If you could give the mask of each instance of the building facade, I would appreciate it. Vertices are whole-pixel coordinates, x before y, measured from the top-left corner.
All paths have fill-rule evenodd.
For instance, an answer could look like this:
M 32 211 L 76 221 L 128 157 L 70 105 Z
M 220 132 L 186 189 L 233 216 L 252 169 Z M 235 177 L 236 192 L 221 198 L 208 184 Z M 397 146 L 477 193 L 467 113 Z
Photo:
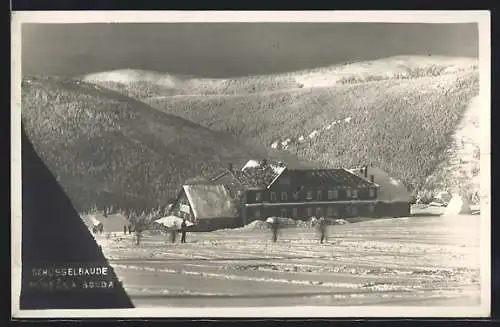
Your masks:
M 232 166 L 208 180 L 208 185 L 184 185 L 171 209 L 171 213 L 199 224 L 207 224 L 220 227 L 234 227 L 244 225 L 256 220 L 264 220 L 269 217 L 281 217 L 306 220 L 312 217 L 344 218 L 359 217 L 378 217 L 387 216 L 394 217 L 409 216 L 410 202 L 405 200 L 403 190 L 388 189 L 387 182 L 394 187 L 394 180 L 383 178 L 379 170 L 369 170 L 366 166 L 359 169 L 289 169 L 280 163 L 269 163 L 265 160 L 259 161 L 251 160 L 240 170 L 235 170 Z M 211 207 L 213 208 L 204 213 L 198 208 Z M 383 188 L 377 181 L 378 177 L 383 183 Z M 394 199 L 387 198 L 396 192 Z M 221 208 L 217 212 L 214 208 Z
M 230 168 L 226 173 L 220 174 L 211 180 L 227 185 L 232 189 L 239 203 L 242 223 L 246 224 L 254 220 L 261 220 L 271 216 L 283 217 L 306 220 L 313 216 L 317 217 L 322 216 L 334 218 L 348 217 L 373 216 L 377 214 L 377 201 L 378 185 L 344 169 L 288 169 L 280 164 L 269 164 L 265 161 L 260 163 L 250 161 L 242 170 L 236 171 Z

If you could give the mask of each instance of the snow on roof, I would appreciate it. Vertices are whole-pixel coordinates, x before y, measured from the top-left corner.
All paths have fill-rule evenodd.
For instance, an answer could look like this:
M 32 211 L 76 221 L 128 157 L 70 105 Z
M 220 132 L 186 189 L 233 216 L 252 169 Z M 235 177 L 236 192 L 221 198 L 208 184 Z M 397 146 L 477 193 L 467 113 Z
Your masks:
M 91 224 L 95 226 L 97 226 L 101 224 L 101 222 L 93 215 L 89 215 L 88 218 Z
M 257 160 L 249 160 L 243 167 L 241 170 L 243 171 L 248 168 L 260 167 L 261 165 L 261 163 Z
M 82 215 L 81 218 L 85 225 L 89 228 L 98 226 L 102 223 L 92 215 Z
M 404 184 L 399 180 L 389 175 L 388 173 L 377 167 L 367 166 L 367 175 L 369 180 L 371 174 L 374 176 L 374 181 L 379 187 L 378 195 L 378 199 L 382 201 L 393 202 L 397 201 L 408 202 L 412 199 Z M 359 176 L 364 177 L 363 173 L 362 168 L 358 168 L 349 170 Z
M 183 188 L 193 211 L 194 215 L 197 219 L 222 218 L 232 218 L 238 216 L 238 212 L 228 189 L 223 185 L 184 185 Z
M 120 214 L 114 214 L 106 216 L 105 216 L 101 214 L 96 214 L 92 216 L 98 221 L 103 224 L 103 228 L 105 232 L 118 232 L 123 231 L 123 229 L 124 225 L 128 225 L 130 223 L 126 217 Z
M 178 217 L 174 215 L 170 215 L 158 219 L 153 222 L 159 224 L 160 224 L 166 227 L 174 227 L 181 228 L 181 225 L 183 221 L 183 218 Z
M 231 173 L 238 182 L 238 183 L 247 188 L 252 188 L 263 189 L 267 187 L 273 183 L 283 172 L 286 168 L 284 164 L 264 162 L 259 162 L 255 160 L 250 160 L 242 169 L 241 171 L 235 171 Z

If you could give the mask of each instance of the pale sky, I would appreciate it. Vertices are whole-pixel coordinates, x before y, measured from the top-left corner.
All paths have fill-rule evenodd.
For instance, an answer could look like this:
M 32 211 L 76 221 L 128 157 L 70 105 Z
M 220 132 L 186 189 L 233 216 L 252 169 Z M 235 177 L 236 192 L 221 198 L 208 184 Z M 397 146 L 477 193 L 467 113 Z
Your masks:
M 350 61 L 375 59 L 397 55 L 423 54 L 478 57 L 478 35 L 477 24 L 428 24 L 402 23 L 396 24 L 364 23 L 152 23 L 102 24 L 22 24 L 22 67 L 24 75 L 40 74 L 69 76 L 106 70 L 130 68 L 154 70 L 164 72 L 211 77 L 226 77 L 300 70 Z

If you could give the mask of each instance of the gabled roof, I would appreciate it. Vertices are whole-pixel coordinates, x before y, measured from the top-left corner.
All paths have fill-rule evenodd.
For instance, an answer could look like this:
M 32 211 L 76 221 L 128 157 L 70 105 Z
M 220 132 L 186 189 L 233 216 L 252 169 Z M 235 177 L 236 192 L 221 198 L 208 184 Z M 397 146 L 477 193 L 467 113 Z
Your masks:
M 82 218 L 87 226 L 91 227 L 96 226 L 103 225 L 104 231 L 109 232 L 118 232 L 123 231 L 123 226 L 130 224 L 129 220 L 124 216 L 120 214 L 112 214 L 105 216 L 100 213 L 95 213 L 97 214 L 87 215 L 83 216 Z
M 229 184 L 233 187 L 248 189 L 264 189 L 270 186 L 287 168 L 277 163 L 271 163 L 254 160 L 249 160 L 243 167 L 241 170 L 227 170 L 217 175 L 210 179 L 213 182 L 224 180 L 223 181 Z
M 221 218 L 232 218 L 238 216 L 236 205 L 227 188 L 223 185 L 184 185 L 183 189 L 190 204 L 194 215 L 198 219 Z
M 234 170 L 221 173 L 211 179 L 211 181 L 226 184 L 232 188 L 255 189 L 264 189 L 268 188 L 281 178 L 285 176 L 291 179 L 293 184 L 316 186 L 323 185 L 351 188 L 378 187 L 377 183 L 371 183 L 370 181 L 355 173 L 342 168 L 330 169 L 287 169 L 284 165 L 276 163 L 261 162 L 254 160 L 249 160 L 240 171 Z
M 241 171 L 233 171 L 232 173 L 239 183 L 246 188 L 255 189 L 264 189 L 268 187 L 285 171 L 286 167 L 280 167 L 272 165 L 263 165 L 261 166 L 251 167 L 247 167 Z
M 82 215 L 81 217 L 84 223 L 88 228 L 92 228 L 97 226 L 102 225 L 102 223 L 92 215 Z

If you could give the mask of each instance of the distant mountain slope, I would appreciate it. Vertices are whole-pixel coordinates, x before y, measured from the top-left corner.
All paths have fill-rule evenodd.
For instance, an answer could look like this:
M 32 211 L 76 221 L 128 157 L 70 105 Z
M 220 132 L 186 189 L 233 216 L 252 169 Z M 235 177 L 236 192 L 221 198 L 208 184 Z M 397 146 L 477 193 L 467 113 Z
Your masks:
M 446 157 L 446 150 L 469 101 L 479 93 L 478 60 L 467 58 L 404 56 L 359 63 L 353 63 L 294 73 L 217 80 L 182 78 L 150 72 L 117 71 L 91 75 L 83 78 L 97 84 L 118 90 L 143 101 L 164 112 L 171 113 L 215 130 L 226 131 L 241 139 L 265 144 L 271 148 L 282 148 L 304 159 L 330 166 L 354 166 L 371 162 L 401 179 L 412 191 L 431 186 L 426 179 Z
M 308 70 L 270 75 L 266 75 L 217 79 L 175 75 L 151 71 L 126 69 L 90 74 L 80 77 L 83 81 L 95 82 L 101 85 L 118 90 L 136 98 L 169 96 L 176 95 L 226 95 L 257 94 L 266 92 L 315 87 L 328 87 L 343 84 L 391 79 L 407 79 L 419 77 L 440 76 L 477 69 L 477 60 L 466 58 L 459 58 L 435 56 L 399 56 L 390 58 L 364 62 L 356 62 Z
M 481 144 L 483 137 L 483 131 L 480 126 L 480 121 L 481 111 L 484 110 L 481 104 L 479 97 L 474 97 L 470 102 L 454 134 L 451 142 L 446 150 L 446 159 L 436 167 L 435 171 L 427 178 L 426 183 L 440 189 L 464 193 L 470 196 L 478 192 L 479 196 L 480 182 L 480 164 Z
M 230 163 L 241 165 L 251 157 L 268 157 L 282 160 L 293 165 L 301 165 L 294 156 L 236 142 L 227 134 L 213 131 L 178 117 L 160 112 L 142 103 L 109 90 L 104 90 L 97 86 L 78 81 L 53 78 L 24 78 L 22 85 L 22 119 L 28 136 L 41 157 L 60 182 L 80 210 L 94 205 L 143 208 L 167 204 L 183 181 L 196 176 L 216 174 Z

